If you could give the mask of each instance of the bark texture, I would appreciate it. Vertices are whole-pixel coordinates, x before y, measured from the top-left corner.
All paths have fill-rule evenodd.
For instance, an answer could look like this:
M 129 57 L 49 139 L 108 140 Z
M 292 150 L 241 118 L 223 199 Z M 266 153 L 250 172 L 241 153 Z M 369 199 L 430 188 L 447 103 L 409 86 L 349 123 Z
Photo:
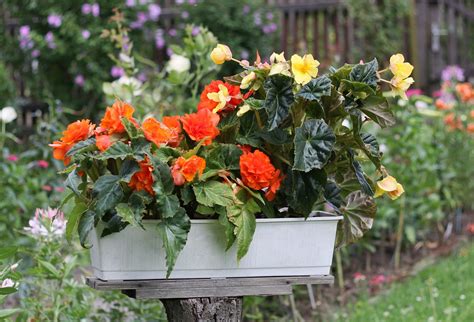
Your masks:
M 216 321 L 223 322 L 238 322 L 242 321 L 242 307 L 243 297 L 208 297 L 206 298 L 174 299 L 162 299 L 162 301 L 166 310 L 167 317 L 169 322 L 212 322 Z

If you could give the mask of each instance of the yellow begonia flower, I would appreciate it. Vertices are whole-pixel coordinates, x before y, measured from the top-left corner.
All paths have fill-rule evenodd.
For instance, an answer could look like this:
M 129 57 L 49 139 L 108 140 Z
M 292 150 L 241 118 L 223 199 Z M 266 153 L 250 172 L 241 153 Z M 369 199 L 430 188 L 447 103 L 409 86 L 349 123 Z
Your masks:
M 414 79 L 411 77 L 404 79 L 394 77 L 391 81 L 392 92 L 396 95 L 400 95 L 400 97 L 406 100 L 408 99 L 406 93 L 406 92 L 410 86 L 414 83 Z
M 397 55 L 392 55 L 390 59 L 390 69 L 393 74 L 395 78 L 403 79 L 408 78 L 411 74 L 414 68 L 410 63 L 406 62 L 405 63 L 404 56 L 401 54 L 395 54 Z
M 404 189 L 402 185 L 396 181 L 398 180 L 391 176 L 387 176 L 381 180 L 376 183 L 376 191 L 374 195 L 375 198 L 379 197 L 387 193 L 389 197 L 393 200 L 397 199 L 399 197 L 404 193 Z
M 284 56 L 284 52 L 282 52 L 279 54 L 273 52 L 271 56 L 270 57 L 270 61 L 272 64 L 275 63 L 279 63 L 286 62 L 286 60 Z
M 313 78 L 317 76 L 318 72 L 318 66 L 320 65 L 319 61 L 315 60 L 311 54 L 304 55 L 303 57 L 295 54 L 291 58 L 291 69 L 293 73 L 296 83 L 304 85 L 307 83 Z
M 247 75 L 242 79 L 240 87 L 242 89 L 247 89 L 250 85 L 256 78 L 256 75 L 253 71 Z
M 250 106 L 247 104 L 243 104 L 245 105 L 242 105 L 239 109 L 237 113 L 237 116 L 240 117 L 249 111 L 250 111 Z
M 291 77 L 290 67 L 288 62 L 279 62 L 281 63 L 276 63 L 271 65 L 271 67 L 270 71 L 268 75 L 271 76 L 273 75 L 280 74 Z
M 210 55 L 211 58 L 214 63 L 219 65 L 224 63 L 226 61 L 230 61 L 232 58 L 232 53 L 229 47 L 225 45 L 221 44 L 218 44 L 212 51 Z
M 214 109 L 213 108 L 213 113 L 216 113 L 223 109 L 226 105 L 231 99 L 229 95 L 228 88 L 221 84 L 219 86 L 218 84 L 219 91 L 217 92 L 209 93 L 207 94 L 207 98 L 213 101 L 218 103 Z

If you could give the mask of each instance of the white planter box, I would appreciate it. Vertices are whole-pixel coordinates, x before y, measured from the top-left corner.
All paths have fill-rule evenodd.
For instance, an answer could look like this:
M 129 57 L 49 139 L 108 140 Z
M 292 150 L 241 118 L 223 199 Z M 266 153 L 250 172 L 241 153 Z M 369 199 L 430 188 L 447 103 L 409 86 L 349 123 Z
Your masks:
M 170 278 L 214 278 L 237 277 L 280 276 L 325 275 L 330 274 L 337 223 L 342 217 L 329 215 L 324 217 L 298 218 L 258 219 L 255 233 L 248 254 L 237 264 L 235 245 L 226 252 L 224 231 L 217 220 L 191 220 L 191 228 L 186 245 L 179 255 L 175 266 Z M 144 221 L 145 230 L 129 226 L 121 232 L 100 238 L 100 232 L 95 230 L 90 235 L 92 244 L 91 257 L 94 274 L 98 279 L 109 280 L 162 279 L 166 277 L 165 253 L 162 247 L 162 241 L 156 229 L 156 221 Z

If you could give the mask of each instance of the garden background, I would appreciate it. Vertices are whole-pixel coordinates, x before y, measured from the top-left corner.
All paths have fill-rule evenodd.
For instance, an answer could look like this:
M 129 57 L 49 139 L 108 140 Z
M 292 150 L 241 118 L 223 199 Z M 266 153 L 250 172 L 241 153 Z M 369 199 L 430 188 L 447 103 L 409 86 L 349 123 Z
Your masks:
M 31 0 L 3 0 L 0 5 L 0 104 L 2 108 L 0 142 L 0 296 L 0 319 L 8 316 L 17 320 L 64 321 L 94 320 L 127 321 L 165 321 L 165 314 L 159 302 L 131 300 L 119 293 L 93 291 L 83 283 L 89 271 L 87 250 L 80 249 L 77 240 L 66 242 L 64 221 L 57 220 L 53 230 L 45 233 L 35 216 L 55 216 L 64 194 L 62 163 L 53 159 L 48 144 L 56 139 L 70 121 L 87 117 L 96 120 L 117 96 L 137 106 L 139 116 L 180 114 L 194 110 L 203 87 L 211 80 L 234 72 L 228 65 L 216 66 L 209 60 L 209 53 L 218 42 L 230 45 L 235 56 L 252 61 L 256 59 L 255 44 L 263 61 L 273 52 L 298 53 L 311 52 L 321 63 L 321 72 L 348 62 L 368 61 L 375 57 L 385 63 L 392 53 L 401 52 L 415 67 L 415 83 L 406 100 L 392 99 L 398 125 L 388 129 L 372 128 L 382 139 L 379 144 L 392 174 L 405 186 L 406 194 L 395 202 L 378 201 L 378 212 L 373 229 L 360 243 L 336 251 L 334 266 L 335 286 L 296 287 L 292 297 L 246 297 L 244 311 L 247 321 L 290 320 L 399 321 L 402 315 L 408 321 L 474 321 L 473 193 L 474 157 L 474 94 L 471 83 L 474 72 L 474 1 L 383 0 L 283 1 L 180 0 L 170 1 L 124 0 L 90 1 Z

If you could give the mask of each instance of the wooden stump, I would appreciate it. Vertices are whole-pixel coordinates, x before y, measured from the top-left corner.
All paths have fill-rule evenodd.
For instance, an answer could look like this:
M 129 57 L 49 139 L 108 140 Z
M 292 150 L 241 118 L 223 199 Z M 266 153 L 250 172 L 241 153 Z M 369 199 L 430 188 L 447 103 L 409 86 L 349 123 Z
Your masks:
M 218 322 L 238 322 L 242 321 L 242 307 L 243 297 L 205 297 L 201 298 L 179 299 L 161 299 L 162 302 L 166 310 L 167 317 L 169 322 Z

